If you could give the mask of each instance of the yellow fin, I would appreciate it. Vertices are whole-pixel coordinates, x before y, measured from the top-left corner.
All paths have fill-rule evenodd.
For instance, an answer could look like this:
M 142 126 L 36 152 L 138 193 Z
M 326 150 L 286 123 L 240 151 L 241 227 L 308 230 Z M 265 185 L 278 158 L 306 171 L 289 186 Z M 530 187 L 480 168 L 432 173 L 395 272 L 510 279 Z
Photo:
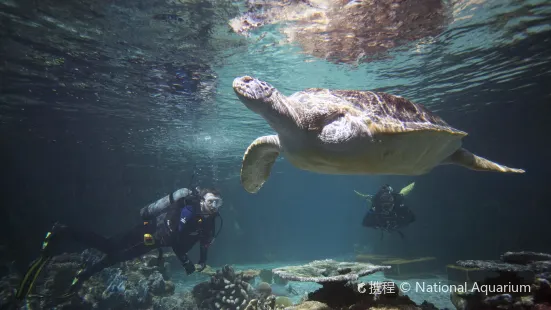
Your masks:
M 400 194 L 402 194 L 404 196 L 408 195 L 413 189 L 415 185 L 415 182 L 412 182 L 412 183 L 403 188 L 400 192 Z
M 360 196 L 365 198 L 370 201 L 371 201 L 371 200 L 373 196 L 369 194 L 363 194 L 355 190 L 354 191 L 355 193 Z

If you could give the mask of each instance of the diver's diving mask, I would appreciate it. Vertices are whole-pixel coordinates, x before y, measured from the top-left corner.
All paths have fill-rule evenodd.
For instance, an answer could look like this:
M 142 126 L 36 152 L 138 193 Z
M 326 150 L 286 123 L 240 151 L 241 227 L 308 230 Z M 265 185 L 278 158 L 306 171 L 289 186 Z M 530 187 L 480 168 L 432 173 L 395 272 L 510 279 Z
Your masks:
M 217 212 L 222 205 L 223 205 L 223 201 L 221 197 L 211 194 L 212 193 L 207 193 L 204 197 L 203 199 L 205 204 L 207 208 L 213 211 Z

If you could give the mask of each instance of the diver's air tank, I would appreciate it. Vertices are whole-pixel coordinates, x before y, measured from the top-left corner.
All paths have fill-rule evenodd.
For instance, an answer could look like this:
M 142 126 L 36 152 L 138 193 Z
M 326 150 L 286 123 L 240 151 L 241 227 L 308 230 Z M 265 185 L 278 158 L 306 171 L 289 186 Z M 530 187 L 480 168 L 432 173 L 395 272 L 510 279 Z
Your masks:
M 173 203 L 177 201 L 190 195 L 192 191 L 186 188 L 181 188 L 172 193 L 169 194 L 148 205 L 141 209 L 140 214 L 144 220 L 151 219 L 166 211 Z

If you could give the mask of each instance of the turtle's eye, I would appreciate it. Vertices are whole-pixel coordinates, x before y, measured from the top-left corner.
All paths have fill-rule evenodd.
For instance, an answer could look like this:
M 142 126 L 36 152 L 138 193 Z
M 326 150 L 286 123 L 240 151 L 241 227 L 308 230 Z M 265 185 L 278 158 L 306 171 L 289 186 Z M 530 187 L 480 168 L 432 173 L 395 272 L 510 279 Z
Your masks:
M 265 82 L 263 82 L 263 81 L 259 83 L 263 93 L 266 97 L 270 97 L 273 91 L 273 87 Z

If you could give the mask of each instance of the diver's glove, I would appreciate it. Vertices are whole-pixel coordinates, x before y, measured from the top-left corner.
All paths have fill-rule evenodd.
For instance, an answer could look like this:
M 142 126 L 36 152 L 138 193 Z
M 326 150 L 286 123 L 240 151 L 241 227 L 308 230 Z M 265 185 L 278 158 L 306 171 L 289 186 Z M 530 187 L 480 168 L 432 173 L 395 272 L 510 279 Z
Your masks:
M 189 275 L 195 272 L 195 266 L 192 262 L 188 260 L 187 262 L 183 264 L 183 266 L 187 274 L 188 275 Z
M 198 272 L 201 272 L 202 271 L 206 268 L 206 264 L 203 262 L 204 263 L 199 263 L 198 266 L 200 267 L 196 268 L 197 273 Z

